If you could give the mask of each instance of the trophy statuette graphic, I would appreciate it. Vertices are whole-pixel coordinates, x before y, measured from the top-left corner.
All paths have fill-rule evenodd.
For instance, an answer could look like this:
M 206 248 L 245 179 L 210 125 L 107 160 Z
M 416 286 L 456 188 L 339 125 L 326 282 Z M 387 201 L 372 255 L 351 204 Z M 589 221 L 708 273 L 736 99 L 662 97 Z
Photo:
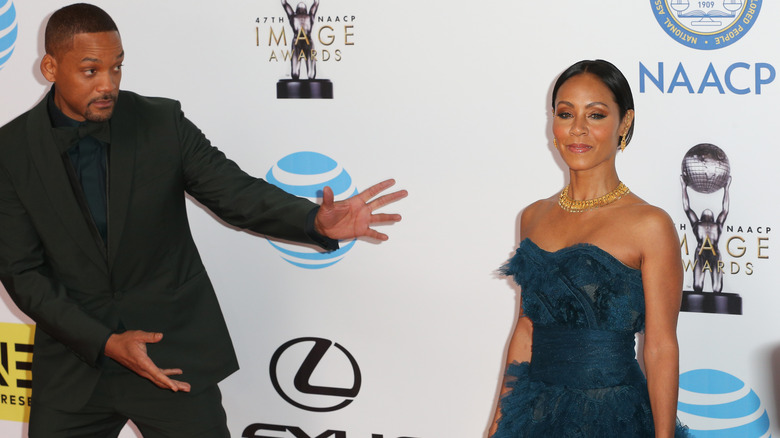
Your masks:
M 681 311 L 726 314 L 742 314 L 742 299 L 738 294 L 722 292 L 723 286 L 723 264 L 719 243 L 724 225 L 729 212 L 729 188 L 731 183 L 730 166 L 728 158 L 723 150 L 713 144 L 703 143 L 691 148 L 683 158 L 681 179 L 683 208 L 688 218 L 697 241 L 693 264 L 693 291 L 683 290 Z M 720 213 L 716 217 L 712 210 L 705 208 L 699 216 L 691 209 L 688 188 L 702 194 L 711 194 L 723 189 L 723 194 Z M 704 292 L 705 281 L 709 277 L 713 292 Z
M 314 0 L 308 11 L 305 2 L 300 2 L 294 11 L 287 0 L 281 0 L 293 32 L 291 56 L 291 79 L 282 79 L 277 82 L 277 98 L 308 98 L 333 99 L 333 85 L 331 81 L 326 79 L 316 79 L 316 53 L 312 36 L 312 31 L 320 0 Z M 300 79 L 301 63 L 306 65 L 307 79 Z

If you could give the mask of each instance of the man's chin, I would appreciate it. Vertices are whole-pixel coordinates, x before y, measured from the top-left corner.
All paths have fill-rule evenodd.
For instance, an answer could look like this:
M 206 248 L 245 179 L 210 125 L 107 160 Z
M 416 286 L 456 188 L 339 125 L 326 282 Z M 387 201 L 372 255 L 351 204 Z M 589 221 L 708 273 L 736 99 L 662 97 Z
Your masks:
M 84 116 L 86 120 L 94 122 L 103 122 L 109 120 L 113 113 L 117 100 L 115 96 L 111 97 L 106 96 L 106 98 L 91 101 L 87 106 Z
M 106 121 L 110 119 L 113 113 L 113 109 L 95 112 L 90 111 L 86 113 L 84 117 L 87 121 L 96 122 L 102 122 Z

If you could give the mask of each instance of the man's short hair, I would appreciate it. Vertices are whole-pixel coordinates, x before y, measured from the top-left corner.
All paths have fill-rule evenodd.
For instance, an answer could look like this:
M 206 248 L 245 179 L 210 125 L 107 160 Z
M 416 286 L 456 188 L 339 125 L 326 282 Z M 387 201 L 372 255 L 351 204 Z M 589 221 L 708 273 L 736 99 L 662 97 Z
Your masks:
M 116 24 L 113 20 L 105 11 L 98 7 L 90 4 L 80 3 L 64 7 L 53 13 L 47 24 L 45 32 L 45 50 L 48 55 L 55 56 L 70 49 L 75 35 L 81 33 L 89 33 L 118 31 Z

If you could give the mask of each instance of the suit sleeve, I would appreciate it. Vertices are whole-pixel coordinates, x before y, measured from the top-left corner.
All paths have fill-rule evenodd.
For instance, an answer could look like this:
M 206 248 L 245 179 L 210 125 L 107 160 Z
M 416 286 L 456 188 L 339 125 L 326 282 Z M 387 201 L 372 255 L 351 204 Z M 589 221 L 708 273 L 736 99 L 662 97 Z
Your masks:
M 185 183 L 187 192 L 221 218 L 232 225 L 259 233 L 296 242 L 315 244 L 326 249 L 338 248 L 335 241 L 307 230 L 307 221 L 311 225 L 311 215 L 319 205 L 306 199 L 297 197 L 259 178 L 252 177 L 240 169 L 236 163 L 228 159 L 223 153 L 213 146 L 197 127 L 183 115 L 177 102 L 176 109 L 176 123 L 180 142 Z
M 0 247 L 0 279 L 11 297 L 18 307 L 35 321 L 38 330 L 42 330 L 65 345 L 84 361 L 94 367 L 112 330 L 83 310 L 78 303 L 70 297 L 65 287 L 54 279 L 45 261 L 45 252 L 41 241 L 24 207 L 21 202 L 5 169 L 0 168 Z

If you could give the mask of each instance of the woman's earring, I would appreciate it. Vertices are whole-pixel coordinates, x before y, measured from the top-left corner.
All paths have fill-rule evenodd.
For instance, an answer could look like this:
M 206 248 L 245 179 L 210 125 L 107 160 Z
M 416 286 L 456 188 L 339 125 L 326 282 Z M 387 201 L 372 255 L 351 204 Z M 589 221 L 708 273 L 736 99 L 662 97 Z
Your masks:
M 626 138 L 625 136 L 621 136 L 620 146 L 621 152 L 625 152 L 624 151 L 626 147 Z
M 553 140 L 554 146 L 557 150 L 558 147 L 556 138 L 554 137 Z

